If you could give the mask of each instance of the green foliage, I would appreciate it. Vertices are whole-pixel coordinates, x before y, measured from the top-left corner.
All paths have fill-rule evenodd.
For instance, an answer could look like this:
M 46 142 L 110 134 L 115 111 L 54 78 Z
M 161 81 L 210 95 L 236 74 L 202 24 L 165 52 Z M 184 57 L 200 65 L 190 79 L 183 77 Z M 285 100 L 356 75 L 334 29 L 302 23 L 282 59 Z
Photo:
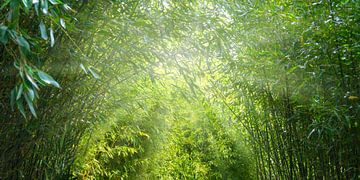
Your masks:
M 355 14 L 360 10 L 357 3 L 352 1 L 340 2 L 296 2 L 280 1 L 275 3 L 252 4 L 254 10 L 246 14 L 244 18 L 237 19 L 239 23 L 246 24 L 246 29 L 235 35 L 233 27 L 226 33 L 234 36 L 227 39 L 229 45 L 236 43 L 236 38 L 241 41 L 243 50 L 237 54 L 236 62 L 226 59 L 223 67 L 229 73 L 224 76 L 229 80 L 223 84 L 233 84 L 223 94 L 227 97 L 235 97 L 228 106 L 233 111 L 234 116 L 243 118 L 242 125 L 248 130 L 253 142 L 253 149 L 256 154 L 259 179 L 266 179 L 272 177 L 281 177 L 285 179 L 298 178 L 303 179 L 314 178 L 321 178 L 356 179 L 359 173 L 357 166 L 358 159 L 356 155 L 359 150 L 359 146 L 354 144 L 358 139 L 359 102 L 355 100 L 359 95 L 358 88 L 358 65 L 354 60 L 357 56 L 353 52 L 357 51 L 357 44 L 354 32 L 359 31 L 359 26 L 352 24 L 359 19 Z M 261 39 L 254 43 L 255 37 L 243 40 L 242 37 L 255 35 Z M 247 21 L 255 17 L 258 21 Z M 235 6 L 227 6 L 231 9 Z
M 190 119 L 185 119 L 186 117 L 175 116 L 169 131 L 165 135 L 165 141 L 162 146 L 161 151 L 155 155 L 155 164 L 152 171 L 154 174 L 152 179 L 254 179 L 252 157 L 245 146 L 241 142 L 242 139 L 241 134 L 228 124 L 233 122 L 221 119 L 212 112 L 211 107 L 207 105 L 198 107 L 197 110 L 195 105 L 187 104 L 188 108 L 193 110 L 193 114 Z M 185 106 L 184 109 L 188 110 Z
M 24 108 L 24 99 L 31 113 L 36 117 L 35 108 L 35 100 L 39 98 L 39 94 L 40 86 L 51 85 L 59 88 L 59 84 L 49 75 L 44 76 L 44 72 L 39 69 L 42 68 L 44 52 L 49 48 L 54 46 L 55 40 L 54 29 L 58 27 L 58 31 L 65 28 L 65 19 L 70 20 L 68 13 L 71 9 L 68 5 L 59 0 L 43 0 L 39 1 L 25 0 L 2 1 L 0 10 L 1 16 L 0 32 L 1 36 L 0 40 L 1 44 L 2 58 L 1 63 L 4 67 L 4 73 L 9 74 L 15 78 L 14 86 L 10 98 L 13 106 L 15 104 L 23 116 L 26 118 L 26 112 Z M 50 47 L 48 44 L 48 37 L 47 33 L 48 29 L 50 36 Z M 10 67 L 12 64 L 16 69 L 15 73 Z
M 84 148 L 85 154 L 78 157 L 78 167 L 75 168 L 74 175 L 82 179 L 96 179 L 100 178 L 113 179 L 123 179 L 128 178 L 132 173 L 136 173 L 137 168 L 144 163 L 141 157 L 144 152 L 143 144 L 150 136 L 134 125 L 128 125 L 120 123 L 111 127 L 110 131 L 104 133 L 104 127 L 100 126 L 96 131 L 101 132 L 98 137 L 94 137 L 93 133 L 83 138 L 87 140 L 92 140 L 94 144 L 88 144 L 91 142 L 87 141 L 84 145 L 85 149 Z M 126 123 L 133 123 L 131 119 L 126 119 Z
M 0 178 L 12 179 L 190 179 L 359 179 L 359 126 L 360 98 L 359 51 L 359 4 L 355 1 L 241 1 L 211 0 L 189 1 L 126 1 L 111 0 L 102 2 L 45 0 L 36 1 L 22 0 L 0 2 L 1 73 L 0 104 Z M 26 116 L 28 110 L 34 115 Z M 19 112 L 11 111 L 16 106 Z M 46 85 L 57 87 L 46 89 Z M 25 121 L 21 116 L 29 117 Z
M 145 164 L 149 161 L 144 157 L 149 143 L 151 143 L 153 134 L 155 137 L 155 129 L 160 128 L 155 126 L 154 121 L 159 122 L 157 115 L 158 103 L 152 102 L 143 105 L 151 106 L 149 110 L 143 108 L 140 104 L 146 103 L 140 99 L 135 105 L 130 99 L 122 101 L 123 109 L 116 110 L 113 116 L 107 116 L 107 119 L 99 123 L 93 124 L 87 131 L 82 138 L 73 170 L 73 175 L 78 178 L 85 179 L 97 179 L 101 178 L 110 179 L 128 179 L 138 172 L 143 164 Z M 142 91 L 135 86 L 126 86 L 121 88 L 122 91 L 132 91 L 132 96 L 140 96 Z

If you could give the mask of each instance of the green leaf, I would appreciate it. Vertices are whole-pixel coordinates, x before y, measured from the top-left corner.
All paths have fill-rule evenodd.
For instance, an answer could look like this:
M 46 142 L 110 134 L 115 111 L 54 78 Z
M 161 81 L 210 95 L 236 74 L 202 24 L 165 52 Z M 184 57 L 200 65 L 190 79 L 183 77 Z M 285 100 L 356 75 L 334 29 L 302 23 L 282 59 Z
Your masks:
M 80 64 L 80 68 L 86 73 L 84 74 L 88 74 L 87 70 L 86 69 L 83 64 Z
M 23 92 L 23 84 L 21 84 L 17 93 L 16 100 L 20 99 L 21 96 Z
M 28 93 L 27 93 L 29 98 L 30 98 L 31 101 L 34 101 L 35 97 L 35 93 L 33 89 L 28 89 Z
M 48 4 L 47 0 L 41 0 L 41 9 L 44 14 L 48 14 Z
M 57 81 L 56 81 L 49 75 L 42 71 L 38 71 L 38 75 L 42 81 L 43 81 L 48 84 L 50 84 L 58 88 L 60 88 L 60 86 Z
M 22 79 L 26 79 L 24 77 L 24 72 L 23 71 L 19 71 L 19 74 Z
M 19 3 L 18 1 L 12 1 L 10 2 L 11 16 L 9 16 L 10 20 L 10 25 L 8 26 L 12 29 L 16 29 L 18 27 L 19 23 L 20 10 Z
M 39 88 L 35 81 L 31 76 L 26 73 L 26 76 L 27 78 L 33 86 L 37 89 L 39 89 Z
M 13 66 L 14 64 L 14 67 L 18 70 L 20 70 L 20 66 L 19 65 L 17 61 L 14 61 Z M 22 71 L 20 71 L 20 72 L 21 72 Z
M 50 3 L 54 5 L 58 4 L 62 4 L 62 2 L 58 0 L 49 0 Z
M 98 74 L 93 71 L 91 67 L 87 69 L 89 70 L 89 71 L 95 79 L 99 79 L 100 78 Z
M 18 35 L 16 31 L 12 30 L 9 28 L 8 29 L 8 33 L 12 39 L 16 42 L 16 40 L 18 37 Z
M 299 66 L 295 66 L 293 67 L 288 70 L 287 69 L 287 74 L 291 74 L 292 73 L 299 68 L 297 67 Z
M 23 47 L 27 50 L 30 51 L 30 46 L 26 39 L 24 37 L 20 36 L 16 39 L 16 41 L 18 45 Z
M 54 34 L 54 32 L 52 28 L 50 28 L 50 37 L 51 47 L 53 47 L 55 43 Z
M 4 44 L 4 45 L 8 42 L 7 27 L 2 25 L 0 25 L 0 42 Z
M 39 25 L 40 29 L 41 37 L 45 40 L 49 39 L 48 38 L 47 31 L 46 32 L 46 27 L 43 21 L 41 21 Z
M 72 10 L 70 6 L 66 4 L 64 4 L 63 7 L 65 10 L 72 11 Z
M 60 23 L 63 28 L 66 29 L 66 27 L 65 20 L 62 18 L 60 18 Z
M 25 109 L 24 111 L 23 103 L 22 99 L 20 99 L 16 102 L 17 106 L 17 107 L 22 115 L 25 117 L 23 118 L 26 118 Z
M 26 93 L 24 96 L 29 108 L 31 113 L 32 113 L 35 118 L 37 118 L 36 112 L 32 101 L 30 99 Z
M 22 0 L 23 3 L 25 8 L 25 12 L 27 12 L 28 14 L 29 8 L 30 10 L 32 4 L 32 0 Z
M 39 1 L 37 0 L 33 0 L 33 2 L 35 10 L 37 16 L 39 16 Z

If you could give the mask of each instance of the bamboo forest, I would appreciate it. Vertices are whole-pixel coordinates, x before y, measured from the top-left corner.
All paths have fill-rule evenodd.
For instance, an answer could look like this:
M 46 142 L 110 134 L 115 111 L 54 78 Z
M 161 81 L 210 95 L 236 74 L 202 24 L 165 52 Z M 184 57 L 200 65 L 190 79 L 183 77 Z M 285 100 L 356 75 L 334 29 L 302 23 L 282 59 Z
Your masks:
M 0 179 L 113 179 L 148 180 L 165 179 L 286 180 L 290 179 L 351 180 L 360 180 L 360 1 L 356 0 L 97 0 L 0 0 Z

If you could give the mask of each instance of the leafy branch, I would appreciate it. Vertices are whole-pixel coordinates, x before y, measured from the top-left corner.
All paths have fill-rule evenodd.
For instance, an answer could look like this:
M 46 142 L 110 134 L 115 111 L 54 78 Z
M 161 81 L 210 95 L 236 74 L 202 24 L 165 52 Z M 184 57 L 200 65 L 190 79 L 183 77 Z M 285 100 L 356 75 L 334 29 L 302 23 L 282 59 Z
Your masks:
M 42 87 L 51 85 L 60 89 L 59 83 L 50 75 L 41 70 L 41 56 L 44 50 L 54 47 L 55 43 L 55 28 L 66 28 L 66 21 L 70 19 L 69 13 L 73 11 L 69 5 L 60 0 L 8 0 L 0 4 L 0 12 L 6 16 L 1 17 L 0 30 L 0 41 L 4 48 L 5 52 L 8 56 L 8 61 L 13 61 L 14 66 L 17 71 L 15 86 L 11 92 L 10 100 L 13 110 L 15 105 L 22 115 L 26 118 L 26 113 L 24 106 L 26 103 L 32 115 L 36 118 L 36 101 L 39 97 L 39 92 Z M 24 19 L 32 19 L 27 21 Z

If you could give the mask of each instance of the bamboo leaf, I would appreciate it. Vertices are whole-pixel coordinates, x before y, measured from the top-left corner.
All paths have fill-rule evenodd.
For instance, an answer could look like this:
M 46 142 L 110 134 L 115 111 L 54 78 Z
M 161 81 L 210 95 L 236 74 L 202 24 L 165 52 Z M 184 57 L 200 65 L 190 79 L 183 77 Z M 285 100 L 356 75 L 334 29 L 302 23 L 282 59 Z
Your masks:
M 37 84 L 33 78 L 29 75 L 26 73 L 26 76 L 30 83 L 37 89 L 39 89 L 38 85 Z
M 65 4 L 63 6 L 65 10 L 72 11 L 73 11 L 71 7 L 69 5 Z
M 49 0 L 50 3 L 54 5 L 62 3 L 60 2 L 62 1 L 55 0 Z
M 35 97 L 35 93 L 33 89 L 28 89 L 28 95 L 31 101 L 34 101 Z
M 16 100 L 20 99 L 21 96 L 23 92 L 23 84 L 21 84 L 17 93 Z
M 54 34 L 54 32 L 52 28 L 50 28 L 50 41 L 51 47 L 53 47 L 55 43 Z
M 10 23 L 9 27 L 12 29 L 16 29 L 18 27 L 19 23 L 20 9 L 19 5 L 19 1 L 15 0 L 17 1 L 11 1 L 10 4 L 10 10 L 11 8 L 10 14 L 12 15 L 8 16 Z
M 35 118 L 37 118 L 36 112 L 32 101 L 30 99 L 26 93 L 24 96 L 30 110 L 30 111 Z
M 91 67 L 88 68 L 89 71 L 95 79 L 99 79 L 100 78 L 98 74 L 97 73 L 93 71 Z
M 80 68 L 86 73 L 84 74 L 88 74 L 87 70 L 86 69 L 83 64 L 80 64 Z
M 34 8 L 37 16 L 39 16 L 39 1 L 37 0 L 38 1 L 34 0 L 33 0 Z
M 60 88 L 60 86 L 58 82 L 54 80 L 51 76 L 42 71 L 38 71 L 37 73 L 41 80 L 48 84 L 50 84 L 58 88 Z
M 22 99 L 18 99 L 20 100 L 16 101 L 17 107 L 20 112 L 23 116 L 25 119 L 26 117 L 25 109 L 24 108 Z
M 46 32 L 46 27 L 43 21 L 41 21 L 39 25 L 40 29 L 41 37 L 45 40 L 49 39 L 48 38 L 47 31 Z
M 44 14 L 48 14 L 48 0 L 41 0 L 41 9 Z
M 0 25 L 0 42 L 5 45 L 8 41 L 7 27 L 2 25 Z
M 24 37 L 20 36 L 16 39 L 16 41 L 18 45 L 23 47 L 27 50 L 30 51 L 30 46 L 26 39 Z
M 32 4 L 32 0 L 22 0 L 23 3 L 25 8 L 25 10 L 28 14 L 29 9 L 30 9 Z
M 60 18 L 60 23 L 63 28 L 66 29 L 66 27 L 65 20 L 62 18 Z

